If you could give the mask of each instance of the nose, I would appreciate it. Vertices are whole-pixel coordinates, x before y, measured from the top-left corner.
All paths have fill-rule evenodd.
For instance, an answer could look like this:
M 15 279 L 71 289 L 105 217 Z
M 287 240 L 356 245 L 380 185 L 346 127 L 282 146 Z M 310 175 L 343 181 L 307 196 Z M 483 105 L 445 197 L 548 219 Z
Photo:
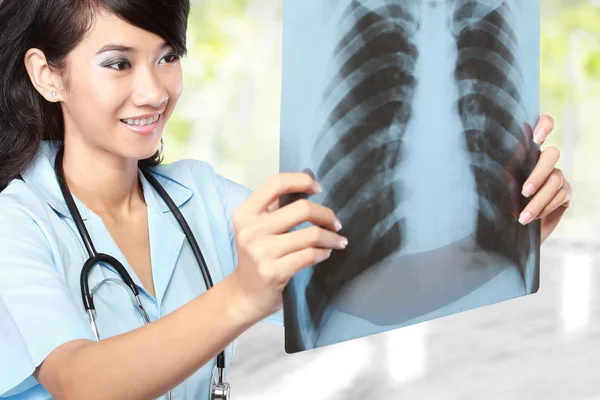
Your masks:
M 133 83 L 134 87 L 132 98 L 134 105 L 138 107 L 149 106 L 156 108 L 162 108 L 169 99 L 168 93 L 165 89 L 159 75 L 150 68 L 142 68 L 138 69 Z

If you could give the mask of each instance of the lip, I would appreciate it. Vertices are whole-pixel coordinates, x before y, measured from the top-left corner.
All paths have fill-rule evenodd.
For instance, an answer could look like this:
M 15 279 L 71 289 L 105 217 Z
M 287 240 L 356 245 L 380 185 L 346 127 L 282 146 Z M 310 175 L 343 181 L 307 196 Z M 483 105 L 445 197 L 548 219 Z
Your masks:
M 124 120 L 133 119 L 131 120 L 145 119 L 153 117 L 157 115 L 161 115 L 165 112 L 164 111 L 163 109 L 162 111 L 148 114 L 140 115 L 132 117 L 128 117 L 120 119 L 122 120 Z
M 124 120 L 131 119 L 145 119 L 153 117 L 157 115 L 156 113 L 152 114 L 148 114 L 143 116 L 139 116 L 134 118 L 126 118 L 120 121 L 126 128 L 135 133 L 144 136 L 152 135 L 155 131 L 159 125 L 162 120 L 163 115 L 164 114 L 160 113 L 159 118 L 153 123 L 149 125 L 144 126 L 130 125 L 122 121 Z

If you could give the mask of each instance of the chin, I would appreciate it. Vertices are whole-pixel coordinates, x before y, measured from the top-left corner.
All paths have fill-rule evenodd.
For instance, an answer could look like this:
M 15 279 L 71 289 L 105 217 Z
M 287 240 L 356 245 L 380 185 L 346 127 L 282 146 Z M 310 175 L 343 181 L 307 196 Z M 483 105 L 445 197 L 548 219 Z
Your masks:
M 117 149 L 123 158 L 139 161 L 152 157 L 160 148 L 160 135 L 156 140 L 148 141 L 144 143 L 130 143 L 121 147 L 121 150 Z
M 143 149 L 138 149 L 138 150 L 133 158 L 140 160 L 146 159 L 151 157 L 158 151 L 160 147 L 157 145 L 155 146 L 150 147 Z

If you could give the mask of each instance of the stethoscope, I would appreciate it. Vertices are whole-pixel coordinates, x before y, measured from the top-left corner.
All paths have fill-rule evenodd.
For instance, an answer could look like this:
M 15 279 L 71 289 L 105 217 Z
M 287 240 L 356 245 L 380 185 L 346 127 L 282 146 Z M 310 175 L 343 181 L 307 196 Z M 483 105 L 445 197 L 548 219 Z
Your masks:
M 144 324 L 149 324 L 150 320 L 139 298 L 139 293 L 133 280 L 122 264 L 115 258 L 107 254 L 97 252 L 66 183 L 62 166 L 64 147 L 61 147 L 56 156 L 54 168 L 62 194 L 73 219 L 89 255 L 89 257 L 83 266 L 80 277 L 80 284 L 83 303 L 89 318 L 96 340 L 100 341 L 96 320 L 96 312 L 93 302 L 93 294 L 100 285 L 108 281 L 116 283 L 131 290 L 138 309 L 144 320 Z M 183 216 L 168 194 L 148 169 L 144 166 L 140 166 L 142 173 L 165 202 L 183 230 L 201 270 L 207 289 L 214 286 L 204 258 L 193 233 Z M 224 381 L 225 355 L 223 349 L 217 358 L 218 375 L 213 373 L 211 379 L 210 400 L 229 400 L 230 384 Z M 90 293 L 88 279 L 91 269 L 100 262 L 104 263 L 113 268 L 120 276 L 122 280 L 114 279 L 107 279 L 98 284 Z M 168 399 L 172 400 L 172 392 L 168 391 Z

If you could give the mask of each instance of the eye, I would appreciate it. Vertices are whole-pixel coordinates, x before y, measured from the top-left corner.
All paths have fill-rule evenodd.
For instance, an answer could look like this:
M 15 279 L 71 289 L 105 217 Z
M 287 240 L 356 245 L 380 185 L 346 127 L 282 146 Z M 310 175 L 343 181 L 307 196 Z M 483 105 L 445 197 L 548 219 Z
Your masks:
M 107 64 L 107 67 L 117 70 L 123 70 L 131 66 L 128 60 L 118 60 L 110 64 Z
M 167 63 L 172 63 L 177 61 L 181 58 L 180 57 L 179 55 L 175 53 L 172 53 L 167 55 L 162 59 Z

